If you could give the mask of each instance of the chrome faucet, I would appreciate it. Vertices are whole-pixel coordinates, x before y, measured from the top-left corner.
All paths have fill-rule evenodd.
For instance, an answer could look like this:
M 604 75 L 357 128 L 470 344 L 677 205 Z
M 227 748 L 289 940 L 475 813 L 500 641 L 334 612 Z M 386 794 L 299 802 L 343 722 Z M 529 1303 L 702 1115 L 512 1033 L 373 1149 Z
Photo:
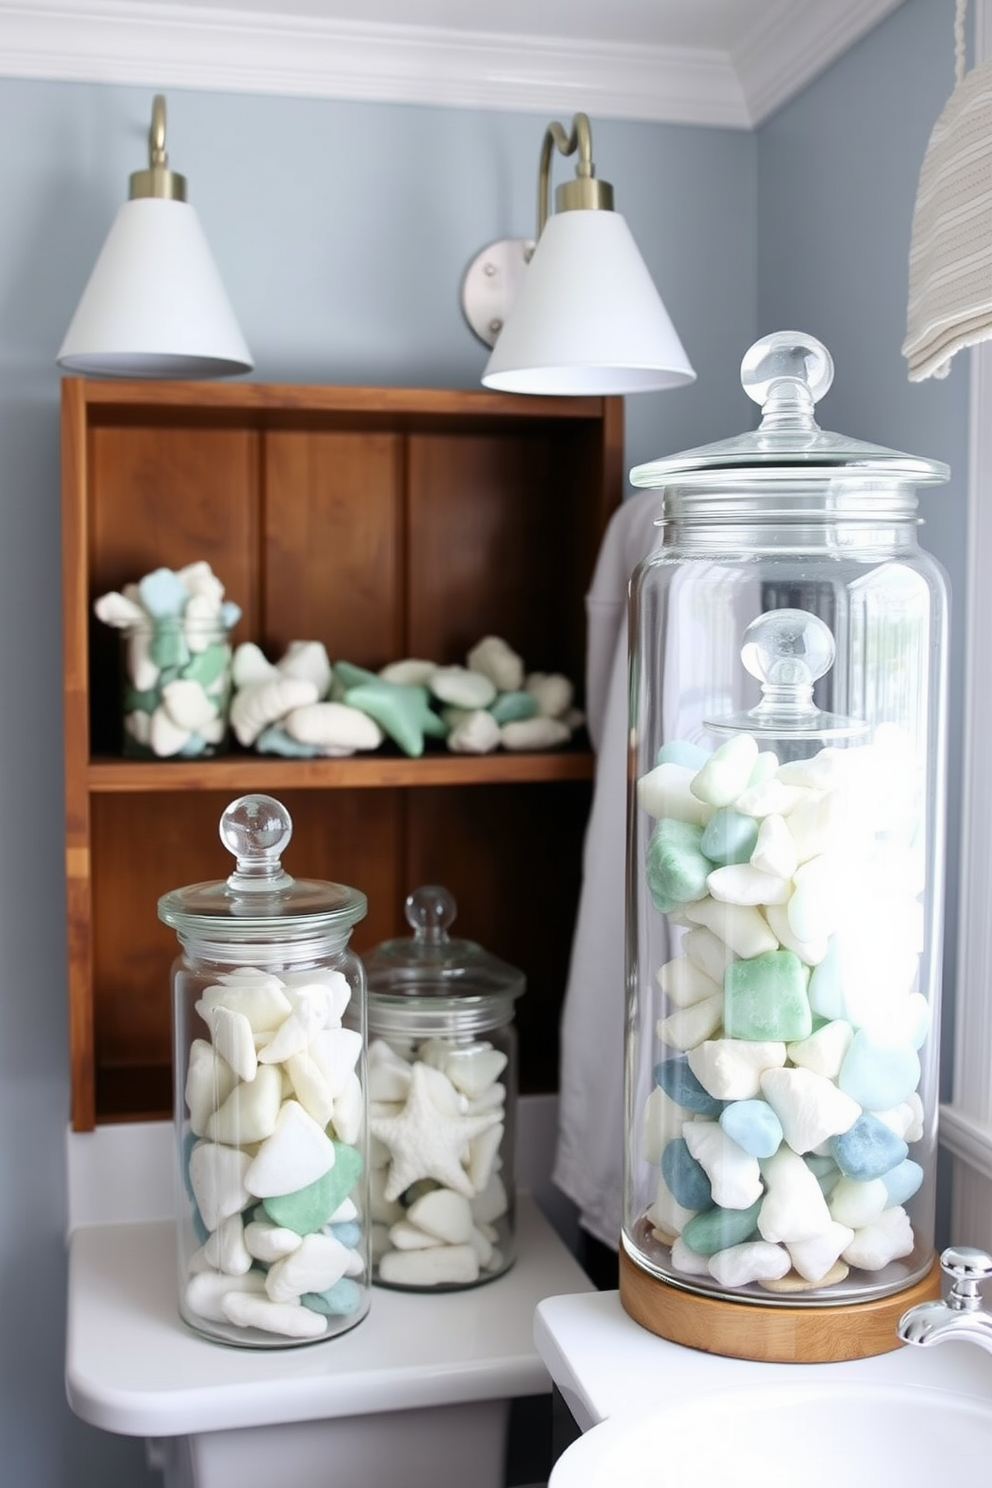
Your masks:
M 983 1307 L 980 1283 L 992 1276 L 992 1256 L 982 1250 L 969 1247 L 953 1247 L 944 1251 L 940 1258 L 942 1270 L 952 1279 L 946 1300 L 922 1303 L 904 1312 L 897 1325 L 897 1334 L 903 1342 L 920 1346 L 928 1346 L 956 1339 L 974 1343 L 992 1353 L 992 1313 Z

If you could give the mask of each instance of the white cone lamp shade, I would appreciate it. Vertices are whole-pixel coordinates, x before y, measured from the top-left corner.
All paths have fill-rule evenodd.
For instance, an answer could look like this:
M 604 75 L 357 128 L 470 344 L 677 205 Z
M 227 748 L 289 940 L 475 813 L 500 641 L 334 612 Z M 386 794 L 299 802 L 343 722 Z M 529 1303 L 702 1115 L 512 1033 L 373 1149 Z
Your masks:
M 86 375 L 209 378 L 250 371 L 253 365 L 194 208 L 184 202 L 149 197 L 128 201 L 120 209 L 87 284 L 57 358 L 64 369 Z
M 215 378 L 251 371 L 253 364 L 195 210 L 185 200 L 185 179 L 168 170 L 164 148 L 164 99 L 156 97 L 153 117 L 150 168 L 131 177 L 131 198 L 119 209 L 58 353 L 58 364 L 67 371 L 83 375 L 149 378 Z
M 482 377 L 483 384 L 493 389 L 538 394 L 623 394 L 671 388 L 694 381 L 695 373 L 623 217 L 613 210 L 560 210 L 548 219 Z

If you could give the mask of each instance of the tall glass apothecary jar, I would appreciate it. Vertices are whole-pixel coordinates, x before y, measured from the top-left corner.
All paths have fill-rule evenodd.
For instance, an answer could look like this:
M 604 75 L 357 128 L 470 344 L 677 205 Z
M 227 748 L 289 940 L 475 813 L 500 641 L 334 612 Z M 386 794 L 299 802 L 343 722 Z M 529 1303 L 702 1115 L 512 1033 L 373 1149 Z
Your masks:
M 192 1329 L 223 1343 L 260 1348 L 319 1342 L 354 1327 L 368 1311 L 371 1281 L 368 1214 L 367 1103 L 365 1080 L 366 1000 L 364 969 L 348 945 L 352 926 L 366 914 L 366 895 L 343 884 L 291 878 L 280 863 L 293 829 L 286 807 L 267 795 L 248 795 L 231 802 L 220 819 L 220 836 L 237 861 L 228 879 L 195 884 L 166 893 L 158 902 L 159 918 L 175 929 L 181 948 L 172 972 L 178 1191 L 179 1310 Z
M 757 431 L 634 469 L 632 483 L 663 490 L 660 543 L 632 577 L 628 845 L 625 1197 L 621 1251 L 621 1299 L 628 1313 L 660 1336 L 729 1356 L 796 1361 L 861 1357 L 897 1347 L 895 1324 L 904 1308 L 939 1291 L 934 1254 L 938 1012 L 942 928 L 946 598 L 941 567 L 918 545 L 917 487 L 947 481 L 948 467 L 820 430 L 814 408 L 834 377 L 827 348 L 803 333 L 780 332 L 754 344 L 742 361 L 742 383 L 763 414 Z

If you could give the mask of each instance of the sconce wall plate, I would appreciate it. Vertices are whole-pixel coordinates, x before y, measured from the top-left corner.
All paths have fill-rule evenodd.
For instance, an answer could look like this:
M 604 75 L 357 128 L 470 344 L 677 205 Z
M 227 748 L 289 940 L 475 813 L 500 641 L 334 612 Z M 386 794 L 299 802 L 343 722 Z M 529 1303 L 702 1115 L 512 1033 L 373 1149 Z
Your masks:
M 491 244 L 480 252 L 468 267 L 462 285 L 462 305 L 467 322 L 478 338 L 489 347 L 493 346 L 520 289 L 526 269 L 535 247 L 532 239 L 502 239 Z

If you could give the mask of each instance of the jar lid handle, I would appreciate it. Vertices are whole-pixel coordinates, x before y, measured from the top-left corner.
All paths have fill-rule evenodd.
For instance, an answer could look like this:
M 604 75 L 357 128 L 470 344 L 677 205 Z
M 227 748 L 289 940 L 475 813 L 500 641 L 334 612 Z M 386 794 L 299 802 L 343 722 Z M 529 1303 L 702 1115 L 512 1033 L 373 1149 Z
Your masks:
M 827 348 L 817 339 L 805 332 L 779 331 L 760 339 L 749 348 L 741 362 L 741 383 L 747 395 L 762 407 L 761 429 L 788 427 L 815 429 L 814 406 L 830 388 L 834 374 L 833 360 Z
M 411 892 L 405 900 L 405 915 L 417 941 L 426 944 L 440 944 L 448 941 L 448 927 L 454 920 L 456 913 L 456 902 L 450 891 L 440 885 L 424 885 Z
M 281 867 L 281 855 L 292 837 L 292 822 L 288 810 L 277 799 L 262 794 L 244 795 L 230 803 L 222 814 L 219 827 L 221 840 L 236 859 L 236 870 L 226 879 L 229 888 L 244 893 L 266 893 L 287 888 L 293 884 L 293 880 Z

